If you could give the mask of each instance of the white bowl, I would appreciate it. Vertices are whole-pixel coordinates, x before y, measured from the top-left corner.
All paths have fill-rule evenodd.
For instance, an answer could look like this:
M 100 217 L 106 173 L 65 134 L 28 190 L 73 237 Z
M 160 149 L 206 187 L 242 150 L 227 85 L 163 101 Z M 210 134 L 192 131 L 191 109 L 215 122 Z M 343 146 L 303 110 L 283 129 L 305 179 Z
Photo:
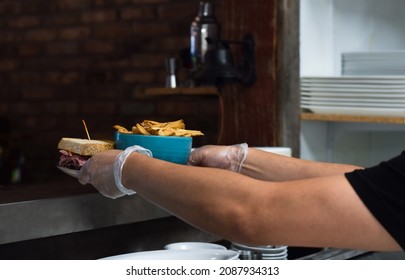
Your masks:
M 170 250 L 191 250 L 210 249 L 223 250 L 227 250 L 227 248 L 221 245 L 211 243 L 203 242 L 176 242 L 178 243 L 173 243 L 165 245 L 164 248 Z
M 231 250 L 218 250 L 202 249 L 200 250 L 165 250 L 147 251 L 132 253 L 124 254 L 102 258 L 101 260 L 238 260 L 239 253 L 235 251 Z

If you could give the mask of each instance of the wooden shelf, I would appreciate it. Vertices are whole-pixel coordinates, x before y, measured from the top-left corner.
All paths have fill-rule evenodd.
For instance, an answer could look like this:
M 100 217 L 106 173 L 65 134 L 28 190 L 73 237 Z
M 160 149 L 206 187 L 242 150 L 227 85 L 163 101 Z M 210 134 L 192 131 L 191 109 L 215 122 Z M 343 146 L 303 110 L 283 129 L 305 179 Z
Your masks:
M 361 122 L 378 123 L 401 124 L 405 124 L 405 117 L 393 117 L 371 116 L 358 116 L 330 114 L 316 114 L 312 113 L 302 112 L 301 115 L 301 120 L 310 120 L 321 121 L 344 122 Z
M 206 95 L 213 96 L 217 96 L 218 94 L 218 89 L 215 87 L 200 87 L 180 88 L 182 87 L 176 88 L 170 88 L 162 87 L 160 88 L 149 88 L 145 90 L 145 95 L 148 96 L 159 96 L 178 95 L 199 96 Z

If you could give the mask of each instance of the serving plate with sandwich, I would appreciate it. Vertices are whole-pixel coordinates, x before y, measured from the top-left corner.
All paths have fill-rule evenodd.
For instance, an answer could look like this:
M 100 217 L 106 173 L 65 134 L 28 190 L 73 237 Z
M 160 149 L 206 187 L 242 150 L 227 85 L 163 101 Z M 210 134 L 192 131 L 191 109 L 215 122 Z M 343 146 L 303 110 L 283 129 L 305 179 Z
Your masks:
M 57 147 L 58 147 L 60 154 L 59 161 L 57 167 L 63 172 L 73 177 L 78 178 L 79 171 L 89 158 L 98 153 L 113 149 L 115 144 L 111 141 L 95 140 L 90 139 L 70 138 L 62 138 L 59 142 Z

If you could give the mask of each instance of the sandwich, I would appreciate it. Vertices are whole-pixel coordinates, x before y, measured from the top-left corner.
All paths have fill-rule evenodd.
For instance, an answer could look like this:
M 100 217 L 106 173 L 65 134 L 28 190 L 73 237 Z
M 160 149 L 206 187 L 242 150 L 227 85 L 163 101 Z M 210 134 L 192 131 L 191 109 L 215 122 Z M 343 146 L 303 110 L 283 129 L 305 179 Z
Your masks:
M 92 140 L 76 138 L 62 138 L 59 142 L 57 147 L 58 147 L 60 153 L 60 157 L 58 165 L 59 167 L 63 167 L 75 170 L 79 170 L 86 162 L 89 158 L 98 153 L 113 149 L 114 147 L 114 143 L 110 141 L 96 140 Z

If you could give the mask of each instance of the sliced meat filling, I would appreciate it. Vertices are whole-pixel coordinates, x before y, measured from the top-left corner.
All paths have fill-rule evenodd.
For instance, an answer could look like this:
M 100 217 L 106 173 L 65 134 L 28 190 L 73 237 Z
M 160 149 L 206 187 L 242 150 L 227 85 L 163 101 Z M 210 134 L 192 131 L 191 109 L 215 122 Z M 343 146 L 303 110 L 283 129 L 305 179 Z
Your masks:
M 83 166 L 90 157 L 91 156 L 84 156 L 80 155 L 64 150 L 60 150 L 60 153 L 59 166 L 64 167 L 71 169 L 78 170 Z

